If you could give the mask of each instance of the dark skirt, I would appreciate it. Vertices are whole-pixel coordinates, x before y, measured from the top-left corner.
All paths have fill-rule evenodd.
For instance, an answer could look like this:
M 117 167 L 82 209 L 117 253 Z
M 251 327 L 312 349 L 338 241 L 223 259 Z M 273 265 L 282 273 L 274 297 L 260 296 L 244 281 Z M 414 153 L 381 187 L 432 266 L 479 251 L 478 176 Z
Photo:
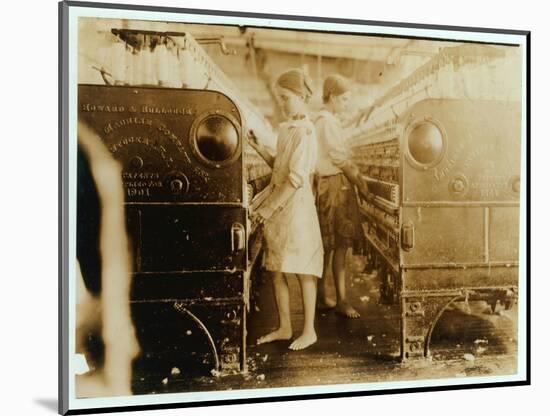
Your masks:
M 316 194 L 316 202 L 320 226 L 325 252 L 339 248 L 353 248 L 356 254 L 363 253 L 364 239 L 356 196 L 353 187 L 343 173 L 335 175 L 320 177 L 317 178 Z

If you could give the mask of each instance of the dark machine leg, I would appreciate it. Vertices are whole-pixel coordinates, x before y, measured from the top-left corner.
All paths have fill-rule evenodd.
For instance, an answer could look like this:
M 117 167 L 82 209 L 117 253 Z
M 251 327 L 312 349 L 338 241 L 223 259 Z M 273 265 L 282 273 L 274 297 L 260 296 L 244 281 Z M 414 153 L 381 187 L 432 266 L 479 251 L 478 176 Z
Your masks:
M 508 289 L 502 290 L 495 291 L 491 297 L 486 301 L 490 307 L 493 314 L 497 313 L 497 308 L 499 304 L 506 310 L 511 309 L 517 300 L 517 291 L 513 289 Z
M 460 294 L 450 293 L 451 294 L 421 295 L 403 295 L 401 301 L 402 312 L 401 325 L 401 357 L 403 360 L 413 358 L 430 357 L 429 344 L 433 329 L 437 321 L 446 307 L 452 302 L 460 297 Z
M 231 305 L 231 304 L 211 306 L 202 310 L 197 314 L 183 304 L 176 302 L 173 307 L 179 312 L 190 316 L 196 323 L 208 341 L 213 362 L 212 375 L 243 373 L 247 372 L 246 359 L 246 331 L 245 327 L 246 311 L 241 305 Z
M 367 261 L 364 268 L 363 273 L 367 274 L 371 274 L 374 271 L 375 267 L 375 254 L 373 249 L 371 245 L 367 243 L 366 254 L 365 252 Z
M 399 299 L 399 295 L 398 291 L 399 287 L 399 282 L 398 275 L 392 272 L 389 268 L 382 266 L 379 270 L 379 277 L 381 281 L 381 303 L 388 304 L 397 304 Z

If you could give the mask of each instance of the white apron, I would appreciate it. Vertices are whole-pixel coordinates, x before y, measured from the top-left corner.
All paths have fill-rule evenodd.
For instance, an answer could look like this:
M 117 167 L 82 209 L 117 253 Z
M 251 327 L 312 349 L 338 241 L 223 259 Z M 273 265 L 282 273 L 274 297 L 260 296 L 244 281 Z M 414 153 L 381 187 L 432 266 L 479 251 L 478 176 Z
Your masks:
M 277 211 L 264 224 L 264 250 L 263 265 L 266 270 L 286 273 L 307 274 L 321 277 L 323 270 L 323 248 L 319 224 L 312 187 L 312 179 L 316 164 L 317 156 L 317 143 L 314 125 L 305 117 L 301 120 L 293 120 L 282 124 L 277 144 L 277 148 L 270 186 L 272 191 L 289 180 L 296 189 L 293 195 L 280 207 L 271 207 Z M 270 203 L 268 196 L 266 203 Z

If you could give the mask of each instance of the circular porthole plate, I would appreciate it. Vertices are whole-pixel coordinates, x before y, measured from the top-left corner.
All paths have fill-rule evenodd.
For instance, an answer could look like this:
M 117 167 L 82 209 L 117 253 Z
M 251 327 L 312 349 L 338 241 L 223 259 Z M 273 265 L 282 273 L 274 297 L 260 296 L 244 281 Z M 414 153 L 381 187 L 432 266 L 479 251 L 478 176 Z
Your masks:
M 430 118 L 424 118 L 413 121 L 409 124 L 405 130 L 404 137 L 405 137 L 404 146 L 405 155 L 411 166 L 418 169 L 425 170 L 434 167 L 442 161 L 447 149 L 447 137 L 442 125 L 438 122 Z
M 194 121 L 191 127 L 189 140 L 194 155 L 200 162 L 211 167 L 220 168 L 230 165 L 239 158 L 241 146 L 241 132 L 240 125 L 234 116 L 227 112 L 220 110 L 212 110 L 200 114 Z

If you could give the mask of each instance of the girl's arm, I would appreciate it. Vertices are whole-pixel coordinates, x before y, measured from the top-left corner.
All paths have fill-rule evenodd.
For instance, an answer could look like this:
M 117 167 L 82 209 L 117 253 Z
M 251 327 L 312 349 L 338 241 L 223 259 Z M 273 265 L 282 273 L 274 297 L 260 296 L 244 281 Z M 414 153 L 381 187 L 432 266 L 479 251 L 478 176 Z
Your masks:
M 359 168 L 353 162 L 349 161 L 341 166 L 340 167 L 346 177 L 352 184 L 356 186 L 361 194 L 365 197 L 368 195 L 368 186 L 366 181 L 365 181 L 360 173 Z
M 343 128 L 347 128 L 353 125 L 354 126 L 356 127 L 363 123 L 364 123 L 368 120 L 374 109 L 374 106 L 369 106 L 358 110 L 358 113 L 351 118 L 347 120 L 343 123 Z
M 285 206 L 288 200 L 293 196 L 297 189 L 289 179 L 282 184 L 276 187 L 266 200 L 260 207 L 255 214 L 256 218 L 252 220 L 261 223 L 272 217 L 277 210 Z
M 253 130 L 248 130 L 247 135 L 248 142 L 253 148 L 265 161 L 273 169 L 275 157 L 271 154 L 265 146 L 261 144 L 258 138 L 255 134 Z
M 318 124 L 317 128 L 321 131 L 322 136 L 328 149 L 329 156 L 336 167 L 340 168 L 348 180 L 359 189 L 360 192 L 365 195 L 368 193 L 368 187 L 361 175 L 358 166 L 350 159 L 350 155 L 341 138 L 342 132 L 340 128 L 326 119 L 321 119 Z
M 289 174 L 287 179 L 281 184 L 275 187 L 273 191 L 259 208 L 255 214 L 253 221 L 261 223 L 270 218 L 279 210 L 284 208 L 296 191 L 304 185 L 305 181 L 309 180 L 309 162 L 308 155 L 309 153 L 308 144 L 312 139 L 310 136 L 312 131 L 302 127 L 298 127 L 293 132 L 288 144 L 291 148 L 289 164 Z

